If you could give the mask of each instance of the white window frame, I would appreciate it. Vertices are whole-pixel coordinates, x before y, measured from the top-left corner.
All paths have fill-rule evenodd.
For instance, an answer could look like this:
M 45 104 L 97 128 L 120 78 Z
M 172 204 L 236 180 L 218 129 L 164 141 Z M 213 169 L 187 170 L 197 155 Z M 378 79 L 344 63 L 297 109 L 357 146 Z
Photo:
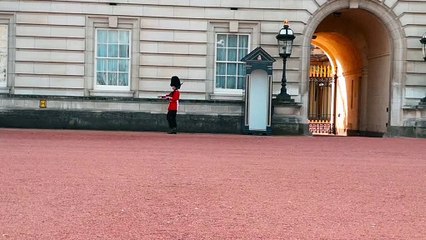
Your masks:
M 8 51 L 9 47 L 9 25 L 7 24 L 0 23 L 0 26 L 5 26 L 6 28 L 6 48 L 5 65 L 5 72 L 0 72 L 1 75 L 5 74 L 4 75 L 4 84 L 2 83 L 0 84 L 0 88 L 7 88 L 8 84 L 8 68 L 9 60 L 8 55 L 9 55 Z
M 129 29 L 115 29 L 109 28 L 95 28 L 95 42 L 94 63 L 94 80 L 93 78 L 94 84 L 94 90 L 121 91 L 130 91 L 131 87 L 131 79 L 132 71 L 131 67 L 132 63 L 132 31 Z M 127 59 L 128 63 L 128 81 L 127 79 L 128 84 L 127 86 L 123 86 L 103 85 L 98 85 L 97 82 L 97 72 L 98 50 L 98 32 L 99 30 L 110 31 L 125 31 L 129 33 L 129 55 Z M 116 58 L 119 59 L 121 58 Z
M 226 32 L 217 32 L 215 33 L 214 52 L 214 82 L 213 80 L 214 88 L 214 93 L 221 94 L 232 94 L 241 95 L 245 92 L 245 88 L 241 89 L 237 89 L 219 88 L 216 87 L 217 71 L 217 47 L 218 35 L 239 35 L 239 36 L 243 35 L 248 36 L 247 49 L 247 54 L 251 52 L 251 38 L 252 38 L 251 34 L 247 33 L 242 33 L 238 32 L 234 33 Z M 244 63 L 238 60 L 234 62 L 237 64 Z M 228 61 L 219 61 L 221 62 L 228 63 Z M 237 50 L 238 48 L 239 40 L 237 43 Z M 237 79 L 237 83 L 238 85 L 238 81 Z

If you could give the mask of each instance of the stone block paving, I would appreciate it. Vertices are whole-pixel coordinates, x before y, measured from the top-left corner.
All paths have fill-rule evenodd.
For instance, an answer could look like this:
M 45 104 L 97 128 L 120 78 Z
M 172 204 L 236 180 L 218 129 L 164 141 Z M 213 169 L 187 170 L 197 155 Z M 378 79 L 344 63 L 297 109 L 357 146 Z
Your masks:
M 203 134 L 183 134 L 171 135 L 155 132 L 125 132 L 0 129 L 0 240 L 7 239 L 180 239 L 426 239 L 426 139 L 401 138 L 315 137 L 291 137 Z

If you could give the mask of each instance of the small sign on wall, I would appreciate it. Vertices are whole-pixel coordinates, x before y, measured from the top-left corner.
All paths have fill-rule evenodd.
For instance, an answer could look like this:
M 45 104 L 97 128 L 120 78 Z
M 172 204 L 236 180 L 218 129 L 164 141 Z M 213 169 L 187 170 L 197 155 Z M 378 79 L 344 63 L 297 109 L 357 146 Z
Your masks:
M 45 99 L 40 99 L 39 104 L 39 108 L 47 108 L 47 100 Z

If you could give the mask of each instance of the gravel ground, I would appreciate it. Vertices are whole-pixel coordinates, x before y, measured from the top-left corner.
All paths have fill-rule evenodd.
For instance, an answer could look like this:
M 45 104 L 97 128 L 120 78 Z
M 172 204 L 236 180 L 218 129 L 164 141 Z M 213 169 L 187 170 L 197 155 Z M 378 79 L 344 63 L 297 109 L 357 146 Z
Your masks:
M 167 135 L 163 133 L 0 129 L 0 240 L 7 239 L 171 239 L 426 239 L 426 140 L 401 138 L 316 137 L 292 137 L 192 134 Z

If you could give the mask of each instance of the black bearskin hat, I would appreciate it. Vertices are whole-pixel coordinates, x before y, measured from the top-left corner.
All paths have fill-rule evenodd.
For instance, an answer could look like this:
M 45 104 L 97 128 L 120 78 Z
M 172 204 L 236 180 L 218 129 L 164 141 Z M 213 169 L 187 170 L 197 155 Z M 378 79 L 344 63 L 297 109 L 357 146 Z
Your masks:
M 182 85 L 179 78 L 177 76 L 173 76 L 171 79 L 171 81 L 170 86 L 174 86 L 178 89 L 180 89 L 181 85 Z

